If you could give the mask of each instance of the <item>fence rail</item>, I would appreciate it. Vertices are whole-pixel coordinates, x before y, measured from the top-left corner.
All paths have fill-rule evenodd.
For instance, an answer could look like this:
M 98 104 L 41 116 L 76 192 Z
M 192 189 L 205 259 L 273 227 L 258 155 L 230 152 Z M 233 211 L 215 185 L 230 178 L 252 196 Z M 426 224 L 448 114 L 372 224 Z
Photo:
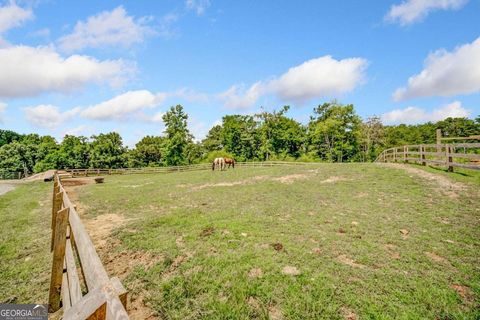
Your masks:
M 127 297 L 127 291 L 116 276 L 110 279 L 77 212 L 76 207 L 70 200 L 63 186 L 59 175 L 55 174 L 54 179 L 52 207 L 52 219 L 51 226 L 52 230 L 51 249 L 53 256 L 49 297 L 49 313 L 58 312 L 63 308 L 63 319 L 74 319 L 78 320 L 89 319 L 129 319 L 126 309 Z M 80 268 L 81 272 L 76 271 Z
M 128 168 L 108 169 L 68 169 L 61 171 L 60 175 L 65 174 L 70 175 L 74 177 L 81 176 L 110 175 L 133 174 L 160 173 L 182 172 L 189 171 L 211 170 L 212 166 L 210 163 L 199 164 L 180 166 L 158 167 Z M 234 165 L 237 167 L 263 167 L 286 166 L 302 166 L 312 164 L 317 164 L 314 162 L 298 162 L 276 161 L 264 161 L 260 162 L 238 162 Z
M 18 180 L 23 178 L 24 177 L 24 173 L 22 172 L 6 171 L 0 170 L 0 180 Z
M 428 164 L 445 166 L 452 172 L 454 167 L 480 170 L 480 143 L 458 143 L 456 144 L 433 144 L 411 145 L 406 145 L 401 147 L 397 147 L 384 150 L 377 158 L 374 162 L 409 162 L 418 163 L 424 166 Z

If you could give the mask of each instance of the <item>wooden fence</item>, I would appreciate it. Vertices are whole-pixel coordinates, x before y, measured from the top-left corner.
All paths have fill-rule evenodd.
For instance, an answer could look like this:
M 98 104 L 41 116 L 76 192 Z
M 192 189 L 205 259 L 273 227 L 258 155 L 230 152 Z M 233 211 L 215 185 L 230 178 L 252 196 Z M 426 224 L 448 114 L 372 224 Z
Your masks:
M 61 175 L 65 174 L 72 177 L 83 176 L 110 175 L 135 174 L 158 173 L 162 173 L 183 172 L 190 171 L 211 170 L 213 164 L 207 163 L 198 164 L 181 166 L 157 167 L 130 168 L 108 169 L 67 169 L 60 172 Z M 260 162 L 237 162 L 234 166 L 238 168 L 247 167 L 263 167 L 286 166 L 301 166 L 315 164 L 315 162 L 298 162 L 276 161 L 269 161 L 267 162 L 264 161 Z
M 24 173 L 22 172 L 18 172 L 6 171 L 0 170 L 0 180 L 14 180 L 21 179 L 24 177 Z
M 71 202 L 61 182 L 59 175 L 55 174 L 54 179 L 51 228 L 52 228 L 51 248 L 53 255 L 49 296 L 49 312 L 63 312 L 63 319 L 74 319 L 78 320 L 89 319 L 129 319 L 126 309 L 127 292 L 117 277 L 110 278 L 105 270 L 90 238 L 76 211 L 76 207 Z M 80 273 L 76 272 L 80 269 Z
M 374 162 L 409 162 L 418 163 L 422 165 L 437 165 L 447 167 L 449 171 L 453 171 L 454 167 L 473 169 L 480 169 L 480 143 L 458 143 L 454 144 L 433 144 L 411 145 L 407 145 L 400 147 L 391 148 L 383 151 Z

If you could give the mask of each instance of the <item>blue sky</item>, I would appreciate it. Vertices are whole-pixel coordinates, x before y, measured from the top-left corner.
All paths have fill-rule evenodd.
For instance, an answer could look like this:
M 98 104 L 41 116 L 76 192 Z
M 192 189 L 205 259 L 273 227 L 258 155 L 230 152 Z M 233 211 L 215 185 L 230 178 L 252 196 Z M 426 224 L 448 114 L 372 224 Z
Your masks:
M 196 138 L 201 138 L 226 114 L 254 114 L 261 106 L 269 111 L 287 104 L 292 106 L 289 115 L 305 124 L 316 105 L 332 99 L 354 104 L 361 117 L 380 115 L 386 124 L 434 121 L 450 116 L 468 116 L 473 118 L 480 114 L 480 0 L 314 1 L 239 1 L 187 0 L 180 1 L 0 1 L 0 127 L 24 133 L 33 132 L 53 135 L 59 140 L 67 133 L 89 136 L 101 132 L 118 131 L 130 147 L 146 134 L 160 135 L 163 130 L 161 115 L 172 105 L 182 103 L 190 117 L 189 126 Z

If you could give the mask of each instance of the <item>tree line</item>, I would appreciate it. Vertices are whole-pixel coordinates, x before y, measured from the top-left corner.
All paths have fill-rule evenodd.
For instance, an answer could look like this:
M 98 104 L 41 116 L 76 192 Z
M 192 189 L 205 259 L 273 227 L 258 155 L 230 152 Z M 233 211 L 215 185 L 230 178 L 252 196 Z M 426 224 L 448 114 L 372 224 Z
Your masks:
M 145 136 L 132 149 L 124 146 L 122 138 L 117 132 L 94 135 L 89 138 L 82 136 L 66 135 L 60 144 L 52 136 L 41 136 L 34 134 L 23 135 L 9 130 L 0 130 L 0 170 L 22 172 L 28 174 L 49 169 L 83 168 L 114 168 L 181 165 L 212 161 L 216 156 L 230 156 L 239 161 L 254 161 L 276 160 L 299 161 L 346 162 L 364 162 L 373 161 L 381 151 L 387 148 L 409 144 L 435 143 L 435 131 L 440 128 L 444 136 L 467 136 L 480 134 L 480 116 L 475 119 L 461 118 L 450 118 L 434 123 L 430 122 L 414 125 L 383 125 L 379 117 L 373 116 L 364 120 L 357 115 L 352 104 L 344 105 L 334 101 L 321 104 L 314 109 L 306 126 L 287 116 L 289 105 L 271 112 L 264 111 L 253 115 L 227 115 L 223 117 L 222 124 L 212 127 L 205 138 L 196 143 L 187 126 L 188 116 L 181 105 L 173 106 L 164 115 L 165 130 L 163 136 Z

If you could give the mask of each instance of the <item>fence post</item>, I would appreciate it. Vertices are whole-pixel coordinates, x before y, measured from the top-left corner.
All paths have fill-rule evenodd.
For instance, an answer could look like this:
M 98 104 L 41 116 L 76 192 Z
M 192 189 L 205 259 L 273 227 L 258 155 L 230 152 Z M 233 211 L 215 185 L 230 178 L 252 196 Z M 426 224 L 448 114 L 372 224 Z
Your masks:
M 453 152 L 452 147 L 446 144 L 445 146 L 446 150 L 446 157 L 448 168 L 448 172 L 453 172 L 453 166 L 451 165 L 452 161 L 453 163 L 452 150 Z
M 426 166 L 425 156 L 424 151 L 425 153 L 425 147 L 422 145 L 420 145 L 420 152 L 421 164 L 422 166 Z
M 60 307 L 60 299 L 63 276 L 63 269 L 65 253 L 66 239 L 66 233 L 68 222 L 69 208 L 65 208 L 57 212 L 56 226 L 54 232 L 54 245 L 50 287 L 49 296 L 49 313 L 56 312 Z
M 397 156 L 396 158 L 397 150 L 397 149 L 395 146 L 394 151 L 393 158 L 393 162 L 396 162 L 397 158 L 396 160 Z
M 408 147 L 406 146 L 404 146 L 403 154 L 404 158 L 404 162 L 407 163 L 408 163 L 407 157 Z
M 63 192 L 60 192 L 60 190 L 59 186 L 55 187 L 54 186 L 54 191 L 52 209 L 52 218 L 51 227 L 52 231 L 51 244 L 51 251 L 55 250 L 54 249 L 54 242 L 55 236 L 56 224 L 58 213 L 61 209 L 63 200 Z

